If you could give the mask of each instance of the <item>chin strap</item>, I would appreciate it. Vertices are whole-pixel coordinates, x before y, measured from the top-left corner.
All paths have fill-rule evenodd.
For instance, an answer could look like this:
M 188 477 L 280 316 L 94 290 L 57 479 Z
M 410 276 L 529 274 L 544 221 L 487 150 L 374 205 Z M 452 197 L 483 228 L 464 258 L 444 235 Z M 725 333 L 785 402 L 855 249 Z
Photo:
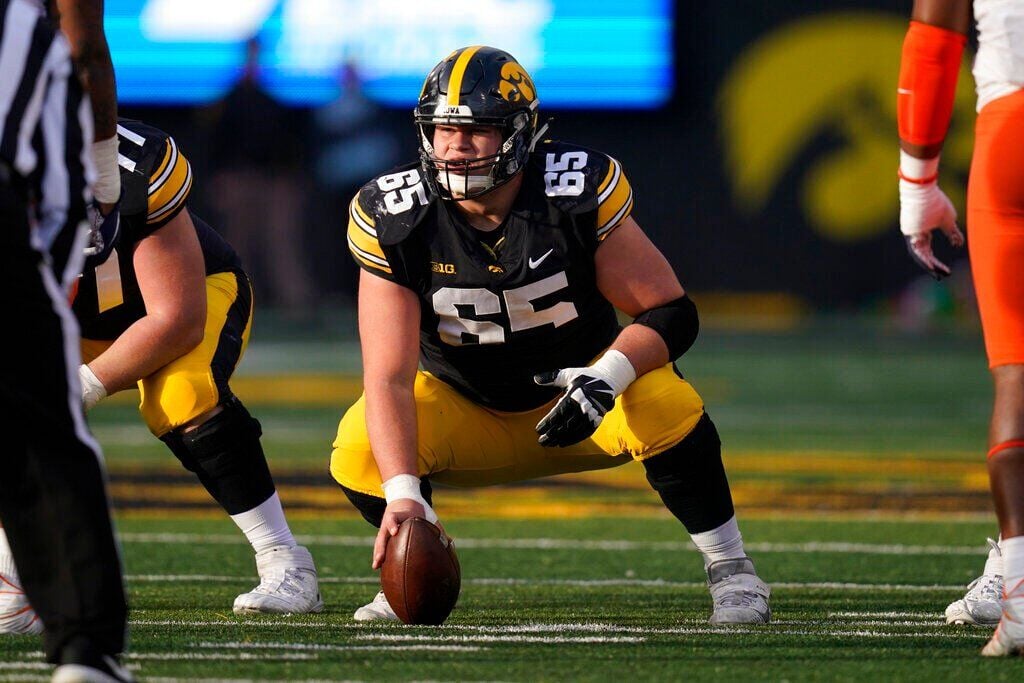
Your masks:
M 548 119 L 537 131 L 531 139 L 528 151 L 533 152 L 537 143 L 541 140 L 547 131 L 551 122 L 553 121 L 553 117 Z

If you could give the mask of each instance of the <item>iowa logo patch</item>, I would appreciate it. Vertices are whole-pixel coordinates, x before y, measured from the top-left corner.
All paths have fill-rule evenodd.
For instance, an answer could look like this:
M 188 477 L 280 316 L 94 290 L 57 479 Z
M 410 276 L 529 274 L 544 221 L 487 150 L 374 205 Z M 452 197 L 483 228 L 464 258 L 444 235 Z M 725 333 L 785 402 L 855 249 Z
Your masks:
M 499 91 L 502 97 L 511 103 L 526 102 L 533 102 L 536 98 L 536 91 L 532 81 L 525 71 L 518 63 L 510 61 L 503 65 L 501 71 L 501 81 L 499 85 Z

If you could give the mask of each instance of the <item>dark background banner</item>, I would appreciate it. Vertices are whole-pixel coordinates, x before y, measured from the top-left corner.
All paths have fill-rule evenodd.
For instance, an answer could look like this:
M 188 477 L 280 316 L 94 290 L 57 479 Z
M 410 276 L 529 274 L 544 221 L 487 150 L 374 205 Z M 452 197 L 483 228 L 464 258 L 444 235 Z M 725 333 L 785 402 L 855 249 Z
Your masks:
M 635 218 L 674 263 L 685 285 L 696 292 L 777 293 L 817 309 L 856 308 L 896 293 L 919 274 L 907 256 L 897 225 L 895 91 L 900 53 L 910 2 L 761 2 L 720 0 L 676 3 L 675 55 L 676 89 L 668 105 L 657 111 L 546 110 L 541 115 L 553 116 L 551 135 L 605 151 L 621 161 L 635 188 Z M 344 243 L 344 208 L 355 185 L 321 182 L 314 172 L 327 145 L 315 130 L 316 111 L 291 109 L 291 122 L 303 141 L 304 197 L 301 234 L 280 234 L 280 239 L 301 239 L 317 292 L 347 299 L 354 290 L 354 272 Z M 122 114 L 146 119 L 174 134 L 193 164 L 196 180 L 192 204 L 216 226 L 218 218 L 207 179 L 217 166 L 212 139 L 218 104 L 201 108 L 122 107 Z M 962 215 L 964 188 L 970 155 L 974 97 L 968 54 L 964 61 L 953 122 L 944 155 L 942 183 Z M 387 137 L 391 142 L 359 161 L 368 180 L 375 160 L 385 168 L 416 156 L 410 111 L 380 107 L 353 139 Z M 543 108 L 544 83 L 537 83 Z

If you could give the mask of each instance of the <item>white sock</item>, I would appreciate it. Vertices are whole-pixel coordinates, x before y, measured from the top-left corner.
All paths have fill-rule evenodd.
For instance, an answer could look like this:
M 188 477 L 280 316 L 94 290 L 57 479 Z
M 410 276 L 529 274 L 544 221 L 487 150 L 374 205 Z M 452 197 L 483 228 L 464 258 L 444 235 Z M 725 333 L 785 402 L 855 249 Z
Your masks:
M 998 542 L 994 542 L 991 538 L 987 540 L 991 546 L 984 568 L 983 574 L 988 575 L 994 575 L 1002 577 L 1004 574 L 1004 566 L 1000 546 Z
M 1024 559 L 1024 535 L 1001 540 L 1000 547 L 1002 556 L 1004 573 L 1004 594 L 1015 602 L 1024 598 Z
M 716 561 L 728 559 L 733 559 L 745 557 L 742 539 L 735 515 L 726 522 L 712 530 L 691 535 L 691 539 L 704 558 L 705 567 Z
M 11 550 L 5 533 L 2 526 L 0 528 L 0 573 L 16 584 L 20 585 L 20 581 Z
M 269 498 L 258 506 L 248 511 L 230 516 L 249 541 L 256 553 L 278 546 L 295 547 L 296 542 L 287 523 L 279 497 L 276 490 Z

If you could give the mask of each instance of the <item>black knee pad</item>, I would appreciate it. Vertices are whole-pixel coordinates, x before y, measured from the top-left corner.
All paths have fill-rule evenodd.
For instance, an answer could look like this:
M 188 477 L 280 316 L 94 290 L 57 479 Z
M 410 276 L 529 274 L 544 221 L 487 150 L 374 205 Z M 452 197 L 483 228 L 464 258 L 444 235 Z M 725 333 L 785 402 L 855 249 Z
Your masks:
M 681 442 L 661 453 L 643 461 L 649 483 L 658 492 L 666 506 L 684 525 L 690 533 L 698 533 L 716 528 L 730 519 L 734 514 L 731 493 L 721 457 L 721 442 L 716 427 L 706 412 L 691 432 Z
M 355 491 L 342 485 L 338 484 L 349 500 L 363 517 L 367 521 L 375 527 L 379 528 L 386 508 L 386 502 L 385 498 L 370 495 Z M 427 478 L 422 478 L 420 486 L 421 493 L 428 504 L 432 506 L 432 488 Z
M 175 430 L 161 438 L 187 469 L 196 473 L 203 485 L 228 513 L 233 515 L 250 510 L 268 499 L 275 490 L 260 440 L 262 433 L 260 424 L 237 398 L 233 397 L 223 404 L 220 412 L 196 428 L 189 431 Z

